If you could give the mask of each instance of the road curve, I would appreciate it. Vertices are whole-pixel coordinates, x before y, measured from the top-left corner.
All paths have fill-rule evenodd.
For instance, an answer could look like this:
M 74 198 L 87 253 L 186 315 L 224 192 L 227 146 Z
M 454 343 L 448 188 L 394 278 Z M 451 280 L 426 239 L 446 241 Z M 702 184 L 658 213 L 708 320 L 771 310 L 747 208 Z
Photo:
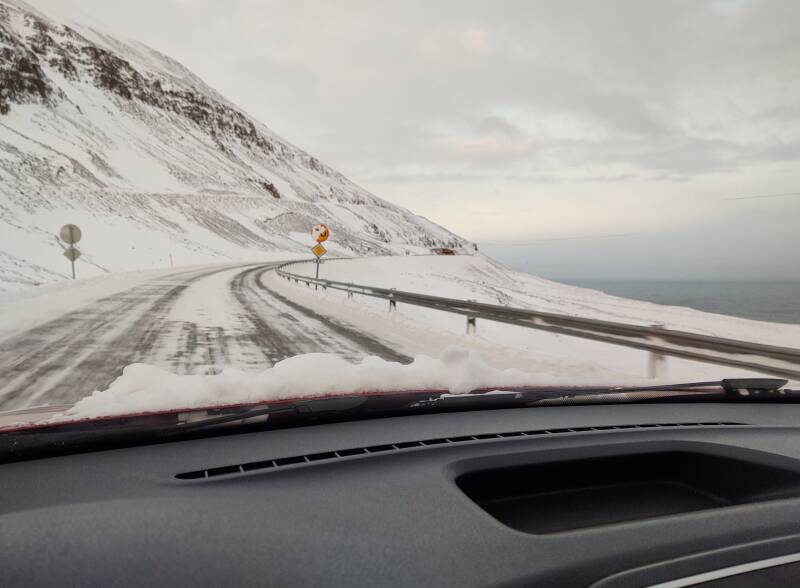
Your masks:
M 71 312 L 0 341 L 0 411 L 47 404 L 60 404 L 73 402 L 97 389 L 104 389 L 131 363 L 144 362 L 181 374 L 214 373 L 225 367 L 256 371 L 299 353 L 326 352 L 356 360 L 366 355 L 376 355 L 388 360 L 406 362 L 411 360 L 384 343 L 343 323 L 322 316 L 271 290 L 259 278 L 278 263 L 221 266 L 180 271 L 144 282 L 133 288 L 99 299 L 79 310 Z

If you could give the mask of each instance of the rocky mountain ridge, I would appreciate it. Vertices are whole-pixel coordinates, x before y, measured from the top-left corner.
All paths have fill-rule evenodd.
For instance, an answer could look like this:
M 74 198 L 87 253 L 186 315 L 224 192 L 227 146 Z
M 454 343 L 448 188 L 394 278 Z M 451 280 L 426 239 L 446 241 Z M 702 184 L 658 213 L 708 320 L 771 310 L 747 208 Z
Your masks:
M 435 224 L 376 197 L 247 115 L 175 60 L 137 42 L 124 42 L 93 29 L 59 24 L 17 0 L 0 0 L 0 222 L 5 236 L 0 251 L 0 283 L 6 287 L 62 279 L 67 273 L 54 235 L 61 223 L 71 222 L 85 226 L 84 263 L 88 273 L 159 266 L 167 263 L 198 263 L 231 259 L 250 259 L 307 251 L 307 229 L 316 222 L 327 222 L 333 230 L 332 252 L 354 255 L 420 252 L 435 247 L 469 248 L 464 240 Z

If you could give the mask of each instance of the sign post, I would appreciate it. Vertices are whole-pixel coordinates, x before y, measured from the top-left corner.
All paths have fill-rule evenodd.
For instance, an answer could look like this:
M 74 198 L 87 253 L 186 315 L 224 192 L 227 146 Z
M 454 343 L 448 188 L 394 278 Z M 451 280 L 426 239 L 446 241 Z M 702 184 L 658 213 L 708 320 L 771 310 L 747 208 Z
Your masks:
M 321 257 L 327 253 L 326 248 L 321 244 L 329 238 L 330 234 L 330 229 L 324 224 L 318 224 L 311 228 L 311 234 L 317 243 L 311 250 L 316 257 L 316 270 L 315 279 L 319 280 L 319 269 Z M 315 284 L 315 290 L 318 289 L 318 284 Z
M 71 224 L 66 224 L 61 229 L 59 235 L 62 241 L 69 245 L 65 250 L 63 254 L 71 262 L 72 279 L 75 280 L 75 261 L 80 258 L 81 252 L 73 246 L 82 239 L 82 233 L 78 226 Z

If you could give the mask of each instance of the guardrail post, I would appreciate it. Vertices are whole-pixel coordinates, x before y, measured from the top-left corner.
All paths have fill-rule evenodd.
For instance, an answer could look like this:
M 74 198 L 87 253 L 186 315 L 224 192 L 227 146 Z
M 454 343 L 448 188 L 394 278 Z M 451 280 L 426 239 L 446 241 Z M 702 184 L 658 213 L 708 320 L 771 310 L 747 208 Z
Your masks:
M 658 377 L 660 371 L 659 367 L 664 364 L 666 358 L 663 354 L 650 351 L 648 359 L 648 377 L 651 379 Z
M 389 302 L 389 312 L 396 312 L 396 302 L 394 299 L 390 299 Z
M 476 333 L 476 317 L 467 316 L 466 328 L 466 332 L 468 335 Z

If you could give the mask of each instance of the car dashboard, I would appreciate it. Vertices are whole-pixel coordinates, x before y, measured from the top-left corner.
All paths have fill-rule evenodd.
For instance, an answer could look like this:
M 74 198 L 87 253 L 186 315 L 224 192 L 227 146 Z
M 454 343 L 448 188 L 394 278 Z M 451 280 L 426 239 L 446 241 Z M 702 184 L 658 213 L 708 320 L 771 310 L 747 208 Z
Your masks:
M 249 585 L 292 586 L 589 586 L 612 588 L 639 586 L 790 586 L 800 582 L 800 406 L 791 404 L 671 404 L 558 406 L 408 416 L 259 431 L 23 461 L 0 465 L 0 548 L 3 586 Z

